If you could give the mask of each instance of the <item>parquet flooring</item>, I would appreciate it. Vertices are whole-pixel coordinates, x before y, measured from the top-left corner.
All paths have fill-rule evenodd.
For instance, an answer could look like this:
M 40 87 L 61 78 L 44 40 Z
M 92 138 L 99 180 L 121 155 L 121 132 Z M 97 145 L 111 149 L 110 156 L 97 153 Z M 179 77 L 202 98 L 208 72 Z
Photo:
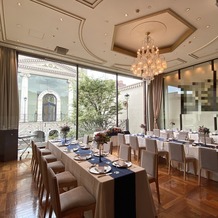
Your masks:
M 161 205 L 158 204 L 155 185 L 151 183 L 151 188 L 156 208 L 158 213 L 158 217 L 163 218 L 195 218 L 200 217 L 205 218 L 214 217 L 218 218 L 218 182 L 210 181 L 206 179 L 202 179 L 202 184 L 199 188 L 197 184 L 197 177 L 193 175 L 188 174 L 187 181 L 183 181 L 183 173 L 176 170 L 175 169 L 170 177 L 167 173 L 167 166 L 163 163 L 159 163 L 159 181 L 161 200 Z M 30 166 L 30 155 L 20 161 L 2 162 L 0 164 L 0 218 L 24 218 L 41 217 L 41 209 L 38 205 L 37 189 L 33 181 Z

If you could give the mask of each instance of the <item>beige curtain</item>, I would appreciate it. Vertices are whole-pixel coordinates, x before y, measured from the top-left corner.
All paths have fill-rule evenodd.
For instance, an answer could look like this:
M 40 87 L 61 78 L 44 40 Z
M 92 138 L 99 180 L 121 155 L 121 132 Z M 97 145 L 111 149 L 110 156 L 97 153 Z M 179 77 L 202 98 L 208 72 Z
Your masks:
M 19 119 L 19 103 L 18 94 L 17 73 L 17 55 L 15 50 L 3 47 L 0 47 L 0 130 L 3 130 L 18 129 Z
M 162 75 L 157 75 L 159 76 L 155 76 L 155 78 L 152 82 L 152 86 L 153 100 L 153 109 L 154 125 L 154 129 L 158 129 L 158 125 L 157 121 L 159 116 L 161 106 L 162 96 L 163 86 L 163 82 Z

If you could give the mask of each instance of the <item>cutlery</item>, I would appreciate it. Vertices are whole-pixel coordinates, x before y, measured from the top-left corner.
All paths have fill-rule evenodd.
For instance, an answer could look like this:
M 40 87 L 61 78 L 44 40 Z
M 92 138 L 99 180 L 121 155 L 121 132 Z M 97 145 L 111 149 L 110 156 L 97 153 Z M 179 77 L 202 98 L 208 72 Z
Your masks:
M 98 178 L 99 178 L 110 175 L 113 173 L 111 172 L 109 173 L 103 174 L 98 176 Z

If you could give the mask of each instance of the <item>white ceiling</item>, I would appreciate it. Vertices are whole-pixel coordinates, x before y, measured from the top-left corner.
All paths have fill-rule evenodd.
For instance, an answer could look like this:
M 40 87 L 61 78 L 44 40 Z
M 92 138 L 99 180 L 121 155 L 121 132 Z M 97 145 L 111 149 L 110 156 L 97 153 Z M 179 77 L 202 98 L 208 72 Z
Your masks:
M 151 36 L 163 54 L 167 61 L 168 67 L 164 72 L 169 72 L 195 64 L 216 58 L 218 58 L 218 8 L 215 0 L 103 0 L 0 0 L 0 44 L 33 54 L 42 54 L 44 56 L 95 67 L 101 69 L 130 74 L 130 67 L 134 60 L 133 55 L 141 45 L 142 41 L 145 36 L 146 32 L 151 32 Z M 67 55 L 58 54 L 55 50 L 56 46 L 62 47 L 68 49 Z M 170 14 L 161 12 L 170 11 Z

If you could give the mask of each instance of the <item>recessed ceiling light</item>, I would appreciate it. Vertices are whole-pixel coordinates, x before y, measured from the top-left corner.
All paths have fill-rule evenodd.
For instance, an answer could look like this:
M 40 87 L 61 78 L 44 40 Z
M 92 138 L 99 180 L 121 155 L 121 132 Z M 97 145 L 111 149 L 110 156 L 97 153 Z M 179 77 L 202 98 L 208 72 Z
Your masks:
M 210 25 L 207 25 L 206 28 L 210 28 Z
M 197 21 L 201 20 L 201 17 L 199 17 L 196 19 Z
M 127 17 L 128 15 L 126 12 L 124 16 Z
M 196 39 L 196 36 L 194 36 L 193 39 Z
M 185 12 L 186 10 L 186 12 L 190 11 L 190 8 L 186 8 Z
M 61 23 L 63 20 L 63 18 L 60 18 Z
M 16 4 L 19 6 L 23 5 L 19 2 Z
M 107 33 L 104 33 L 104 36 L 107 36 Z

